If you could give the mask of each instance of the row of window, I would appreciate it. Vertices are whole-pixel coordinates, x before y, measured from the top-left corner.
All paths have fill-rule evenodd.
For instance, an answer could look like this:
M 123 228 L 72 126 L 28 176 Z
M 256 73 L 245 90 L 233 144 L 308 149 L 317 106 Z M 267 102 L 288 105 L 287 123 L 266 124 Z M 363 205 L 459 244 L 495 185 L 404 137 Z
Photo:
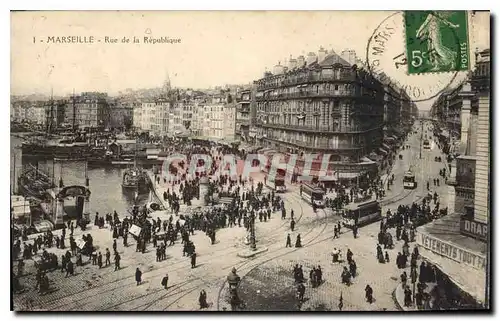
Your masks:
M 347 69 L 337 68 L 333 69 L 329 68 L 317 70 L 305 70 L 272 77 L 267 77 L 257 81 L 256 83 L 258 87 L 267 86 L 281 86 L 299 82 L 310 81 L 325 79 L 329 79 L 338 80 L 346 78 L 353 78 L 356 72 L 349 68 Z

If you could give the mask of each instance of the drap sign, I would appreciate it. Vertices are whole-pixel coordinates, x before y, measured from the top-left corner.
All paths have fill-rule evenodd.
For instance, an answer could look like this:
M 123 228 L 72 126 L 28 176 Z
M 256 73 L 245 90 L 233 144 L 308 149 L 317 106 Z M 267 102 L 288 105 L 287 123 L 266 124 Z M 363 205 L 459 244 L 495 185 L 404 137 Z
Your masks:
M 438 254 L 449 258 L 453 260 L 473 267 L 480 270 L 485 270 L 486 265 L 486 261 L 485 257 L 479 255 L 463 249 L 446 242 L 437 239 L 426 234 L 418 233 L 417 244 L 433 252 Z
M 477 239 L 485 242 L 487 241 L 488 233 L 488 225 L 480 222 L 475 221 L 462 218 L 460 222 L 460 230 L 461 234 L 473 237 Z

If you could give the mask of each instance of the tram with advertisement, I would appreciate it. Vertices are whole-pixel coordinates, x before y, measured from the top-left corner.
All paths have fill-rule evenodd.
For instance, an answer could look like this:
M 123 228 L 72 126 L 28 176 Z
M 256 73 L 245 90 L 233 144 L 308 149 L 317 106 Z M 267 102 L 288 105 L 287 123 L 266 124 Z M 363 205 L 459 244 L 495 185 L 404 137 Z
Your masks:
M 351 203 L 347 205 L 344 209 L 342 216 L 342 222 L 345 227 L 351 228 L 355 226 L 360 226 L 368 224 L 382 219 L 382 212 L 381 207 L 378 201 L 374 200 L 370 200 L 365 202 L 357 203 Z
M 315 185 L 307 183 L 303 183 L 300 188 L 300 192 L 301 198 L 307 202 L 312 205 L 313 203 L 316 207 L 320 208 L 324 208 L 325 206 L 325 198 L 324 200 L 325 192 L 321 188 Z
M 285 175 L 285 171 L 282 169 L 277 169 L 276 174 L 273 178 L 272 175 L 268 175 L 268 177 L 266 180 L 266 185 L 269 189 L 273 190 L 278 193 L 282 193 L 286 192 Z
M 403 178 L 403 188 L 406 189 L 415 189 L 417 186 L 417 184 L 415 180 L 415 176 L 411 170 L 410 170 L 406 172 Z

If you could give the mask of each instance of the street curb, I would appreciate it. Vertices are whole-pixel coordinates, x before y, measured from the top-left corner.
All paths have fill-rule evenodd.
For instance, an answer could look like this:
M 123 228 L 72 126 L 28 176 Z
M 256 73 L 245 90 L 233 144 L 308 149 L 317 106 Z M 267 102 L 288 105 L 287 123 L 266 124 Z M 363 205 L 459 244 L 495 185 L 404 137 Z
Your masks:
M 170 207 L 168 207 L 168 202 L 164 201 L 163 199 L 163 195 L 159 195 L 159 191 L 157 189 L 156 184 L 154 181 L 154 174 L 148 170 L 146 171 L 150 180 L 151 187 L 154 194 L 161 204 L 164 209 L 166 210 Z
M 403 308 L 398 301 L 396 295 L 397 288 L 401 285 L 399 284 L 398 284 L 392 293 L 392 297 L 394 302 L 396 306 L 399 311 L 404 311 L 406 312 L 405 308 L 404 310 Z
M 254 251 L 250 250 L 246 250 L 242 252 L 238 253 L 237 254 L 238 257 L 245 258 L 249 258 L 253 257 L 258 254 L 268 251 L 268 248 L 264 248 L 266 247 L 262 248 L 261 248 Z

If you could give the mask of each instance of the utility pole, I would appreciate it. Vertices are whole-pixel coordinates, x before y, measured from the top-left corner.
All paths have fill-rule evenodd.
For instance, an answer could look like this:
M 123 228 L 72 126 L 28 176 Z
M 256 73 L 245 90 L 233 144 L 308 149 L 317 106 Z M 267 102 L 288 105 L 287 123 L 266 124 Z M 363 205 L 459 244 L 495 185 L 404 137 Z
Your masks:
M 422 142 L 423 138 L 423 120 L 421 123 L 421 132 L 420 141 L 419 156 L 420 154 L 419 158 L 422 159 L 422 146 L 423 140 Z

